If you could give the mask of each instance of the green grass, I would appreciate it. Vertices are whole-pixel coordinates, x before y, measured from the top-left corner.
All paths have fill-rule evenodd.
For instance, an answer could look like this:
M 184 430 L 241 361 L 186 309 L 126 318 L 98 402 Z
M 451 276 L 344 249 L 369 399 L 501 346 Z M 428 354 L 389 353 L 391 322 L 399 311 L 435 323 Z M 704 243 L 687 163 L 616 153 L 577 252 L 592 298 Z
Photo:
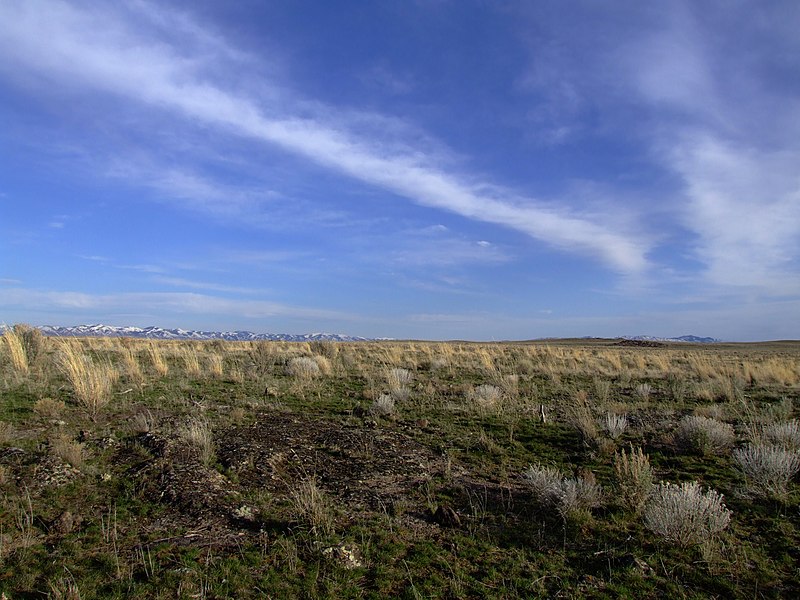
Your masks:
M 700 356 L 719 372 L 780 358 L 785 372 L 800 355 L 800 344 L 619 349 L 598 341 L 543 345 L 344 344 L 329 355 L 333 372 L 303 383 L 288 375 L 285 366 L 293 356 L 311 356 L 307 344 L 276 344 L 255 365 L 245 344 L 197 345 L 198 355 L 216 351 L 223 357 L 222 377 L 189 376 L 179 353 L 180 343 L 160 343 L 170 371 L 163 378 L 151 371 L 143 345 L 133 341 L 145 377 L 140 386 L 119 379 L 108 403 L 92 414 L 77 402 L 70 385 L 56 367 L 56 346 L 46 339 L 27 376 L 15 372 L 4 356 L 0 364 L 0 420 L 14 425 L 0 450 L 0 588 L 10 598 L 66 597 L 77 589 L 81 598 L 188 598 L 263 597 L 362 598 L 697 597 L 788 597 L 800 595 L 796 566 L 800 561 L 800 490 L 794 481 L 784 502 L 743 497 L 743 482 L 729 456 L 698 456 L 678 451 L 667 436 L 684 414 L 715 404 L 693 395 L 692 385 L 699 381 L 685 355 Z M 613 449 L 638 445 L 648 454 L 657 478 L 674 482 L 695 480 L 722 493 L 733 514 L 731 525 L 719 538 L 702 547 L 672 548 L 646 529 L 640 517 L 623 509 L 613 496 Z M 554 510 L 539 506 L 526 490 L 521 474 L 532 463 L 552 464 L 569 477 L 590 471 L 607 492 L 602 507 L 563 521 Z M 579 390 L 585 390 L 596 418 L 614 406 L 628 414 L 632 424 L 619 441 L 584 441 L 566 419 L 568 404 Z M 721 401 L 742 445 L 746 414 L 770 418 L 784 397 L 798 403 L 800 382 L 740 384 L 747 406 Z M 414 375 L 409 399 L 397 402 L 397 416 L 374 418 L 362 410 L 388 389 L 385 374 L 390 367 L 406 368 Z M 323 492 L 331 526 L 322 532 L 298 511 L 291 493 L 301 481 L 313 477 Z M 478 410 L 468 402 L 468 389 L 518 374 L 517 394 L 504 399 L 499 410 Z M 180 438 L 181 428 L 197 417 L 211 424 L 216 456 L 204 466 Z M 49 441 L 62 435 L 83 442 L 84 460 L 77 471 L 68 471 L 53 458 Z M 120 367 L 118 341 L 86 340 L 81 350 Z M 32 411 L 35 401 L 47 397 L 66 402 L 56 418 L 43 418 Z M 360 565 L 345 565 L 329 551 L 340 546 L 357 548 Z M 152 416 L 153 432 L 144 435 L 131 428 L 133 417 L 144 410 Z M 594 377 L 613 382 L 605 406 L 594 401 Z M 676 402 L 669 392 L 669 375 L 687 381 L 685 397 Z M 459 522 L 446 524 L 433 515 L 439 506 L 454 511 Z M 637 397 L 634 390 L 642 382 L 653 388 L 647 399 Z M 650 359 L 669 362 L 669 372 L 659 372 Z M 618 359 L 624 366 L 624 376 L 607 366 Z M 77 519 L 71 527 L 61 526 L 67 512 Z M 539 405 L 545 405 L 548 423 L 539 422 Z M 444 356 L 446 366 L 429 367 Z

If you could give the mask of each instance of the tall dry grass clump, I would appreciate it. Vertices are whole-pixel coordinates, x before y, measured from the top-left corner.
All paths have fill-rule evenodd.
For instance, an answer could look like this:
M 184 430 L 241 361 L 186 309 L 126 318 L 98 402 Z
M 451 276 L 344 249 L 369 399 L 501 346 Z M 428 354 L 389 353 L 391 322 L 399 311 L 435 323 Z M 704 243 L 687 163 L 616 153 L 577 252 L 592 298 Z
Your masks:
M 196 349 L 190 345 L 179 348 L 179 355 L 183 362 L 186 375 L 195 379 L 200 378 L 202 371 L 199 358 Z
M 128 347 L 123 347 L 121 355 L 121 362 L 125 379 L 131 384 L 141 387 L 144 382 L 144 377 L 138 357 L 132 348 Z
M 112 389 L 118 378 L 119 374 L 109 362 L 96 362 L 89 356 L 83 353 L 71 344 L 64 344 L 60 350 L 58 362 L 60 368 L 72 386 L 76 401 L 88 411 L 91 417 L 95 419 L 102 408 L 107 405 L 111 398 Z
M 222 355 L 216 353 L 208 354 L 206 363 L 207 365 L 208 373 L 212 378 L 219 379 L 223 377 L 224 373 L 224 360 Z
M 21 375 L 26 375 L 29 370 L 29 363 L 21 337 L 15 329 L 9 329 L 4 332 L 3 338 L 5 343 L 7 353 L 12 366 L 15 372 Z
M 395 401 L 407 401 L 411 394 L 411 390 L 410 386 L 413 381 L 413 375 L 409 370 L 397 367 L 388 369 L 386 373 L 386 377 L 389 393 Z
M 615 454 L 613 463 L 617 490 L 620 502 L 628 508 L 638 513 L 642 510 L 653 489 L 654 475 L 648 456 L 639 448 L 631 447 L 630 452 L 626 453 L 624 449 Z
M 185 424 L 179 431 L 179 435 L 183 441 L 193 448 L 197 450 L 200 459 L 204 465 L 210 465 L 213 461 L 215 457 L 215 452 L 212 429 L 210 423 L 204 419 L 196 418 Z
M 566 408 L 566 418 L 569 424 L 573 426 L 579 433 L 584 443 L 589 446 L 595 446 L 600 436 L 597 423 L 588 402 L 588 393 L 582 389 L 573 394 L 570 404 Z
M 157 343 L 150 341 L 148 344 L 147 352 L 152 366 L 157 375 L 161 377 L 165 377 L 169 371 L 168 365 Z
M 730 524 L 731 512 L 725 505 L 723 496 L 711 488 L 704 492 L 697 481 L 678 484 L 662 482 L 654 489 L 647 503 L 644 514 L 645 525 L 652 531 L 663 538 L 669 543 L 683 547 L 702 544 L 710 541 Z
M 292 358 L 287 365 L 287 373 L 293 377 L 301 381 L 308 381 L 320 376 L 322 374 L 318 363 L 311 357 L 304 356 Z

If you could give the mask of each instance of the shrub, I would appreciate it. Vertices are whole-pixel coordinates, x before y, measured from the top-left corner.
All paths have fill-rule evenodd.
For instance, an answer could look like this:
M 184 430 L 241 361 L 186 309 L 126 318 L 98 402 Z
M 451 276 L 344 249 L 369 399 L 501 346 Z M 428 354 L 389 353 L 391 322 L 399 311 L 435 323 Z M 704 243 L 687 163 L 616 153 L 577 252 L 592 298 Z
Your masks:
M 564 520 L 582 513 L 587 513 L 593 508 L 600 505 L 602 498 L 602 489 L 596 482 L 591 474 L 575 478 L 565 477 L 554 467 L 540 464 L 530 465 L 523 475 L 532 490 L 533 495 L 543 507 L 555 509 Z
M 762 430 L 762 437 L 767 443 L 787 449 L 796 451 L 800 449 L 800 422 L 796 419 L 791 419 L 793 420 L 781 423 L 776 423 L 765 425 Z
M 644 506 L 652 490 L 654 477 L 648 456 L 644 454 L 641 448 L 631 448 L 630 453 L 626 453 L 624 449 L 614 455 L 614 467 L 617 489 L 621 503 L 630 509 L 639 512 Z
M 483 384 L 477 386 L 468 392 L 467 398 L 479 411 L 487 411 L 497 408 L 502 399 L 502 392 L 500 388 L 496 386 L 488 384 Z
M 734 428 L 729 424 L 713 419 L 695 415 L 687 415 L 681 420 L 675 433 L 675 443 L 685 450 L 703 455 L 712 454 L 722 454 L 729 451 L 735 440 Z
M 287 367 L 288 374 L 302 380 L 309 380 L 320 376 L 321 372 L 319 367 L 316 361 L 309 357 L 296 357 L 291 359 Z
M 381 394 L 372 404 L 369 409 L 370 414 L 374 416 L 385 417 L 394 414 L 396 409 L 395 406 L 395 400 L 393 396 L 389 394 Z
M 628 427 L 628 420 L 626 415 L 619 415 L 611 413 L 607 413 L 602 424 L 603 429 L 608 436 L 609 437 L 614 440 L 618 439 Z
M 734 461 L 745 478 L 748 491 L 757 496 L 777 498 L 785 498 L 790 480 L 800 469 L 800 455 L 797 451 L 776 446 L 760 444 L 748 444 L 748 446 L 735 450 L 733 455 Z
M 678 484 L 662 482 L 653 491 L 645 507 L 644 518 L 646 527 L 663 538 L 669 543 L 684 547 L 701 544 L 710 540 L 725 529 L 730 522 L 731 514 L 723 502 L 723 496 L 710 488 L 705 494 L 697 481 Z

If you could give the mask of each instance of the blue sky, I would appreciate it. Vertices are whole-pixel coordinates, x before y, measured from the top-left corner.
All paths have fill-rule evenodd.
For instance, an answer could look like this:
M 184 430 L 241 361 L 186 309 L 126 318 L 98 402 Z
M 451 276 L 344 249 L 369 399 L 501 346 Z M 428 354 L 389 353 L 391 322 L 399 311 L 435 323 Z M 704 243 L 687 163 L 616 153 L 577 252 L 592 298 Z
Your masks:
M 555 336 L 678 335 L 691 333 L 733 340 L 800 338 L 800 8 L 797 2 L 256 2 L 65 2 L 0 0 L 0 321 L 66 325 L 87 323 L 300 333 L 322 331 L 401 338 L 498 340 Z

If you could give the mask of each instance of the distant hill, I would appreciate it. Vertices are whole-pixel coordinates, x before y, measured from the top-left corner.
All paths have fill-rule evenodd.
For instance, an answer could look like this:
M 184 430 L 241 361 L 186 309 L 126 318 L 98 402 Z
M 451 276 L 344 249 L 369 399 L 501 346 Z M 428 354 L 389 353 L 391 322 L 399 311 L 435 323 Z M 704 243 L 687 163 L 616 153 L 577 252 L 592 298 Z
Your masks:
M 664 338 L 666 337 L 642 336 L 624 336 L 623 339 L 626 339 L 640 341 L 663 342 L 675 342 L 698 343 L 720 343 L 722 340 L 710 337 L 703 337 L 692 335 L 682 335 L 684 336 Z

